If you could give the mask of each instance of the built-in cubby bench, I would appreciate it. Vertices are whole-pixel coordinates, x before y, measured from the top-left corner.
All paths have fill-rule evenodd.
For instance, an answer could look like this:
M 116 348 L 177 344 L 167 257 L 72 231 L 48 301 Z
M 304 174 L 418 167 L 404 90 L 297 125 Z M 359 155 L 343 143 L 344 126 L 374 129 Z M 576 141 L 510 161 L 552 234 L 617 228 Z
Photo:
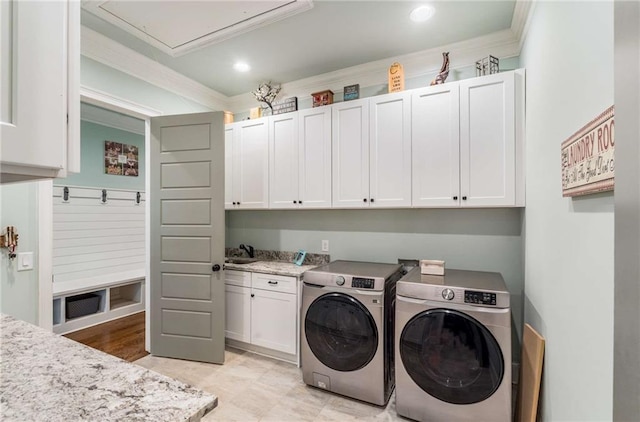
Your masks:
M 137 191 L 118 189 L 76 186 L 54 185 L 53 193 L 53 331 L 60 334 L 67 333 L 145 310 L 144 296 L 145 282 L 145 193 Z M 67 311 L 70 306 L 73 311 L 71 316 Z
M 74 288 L 63 292 L 57 284 L 65 283 L 54 283 L 53 314 L 53 332 L 60 334 L 64 334 L 142 311 L 145 309 L 144 295 L 145 283 L 144 274 L 138 277 L 124 278 L 110 284 L 104 281 L 100 283 L 94 283 L 93 287 Z M 74 318 L 67 313 L 69 302 L 80 299 L 90 301 L 91 313 L 79 316 Z M 95 307 L 95 296 L 86 298 L 87 294 L 96 295 L 99 300 Z

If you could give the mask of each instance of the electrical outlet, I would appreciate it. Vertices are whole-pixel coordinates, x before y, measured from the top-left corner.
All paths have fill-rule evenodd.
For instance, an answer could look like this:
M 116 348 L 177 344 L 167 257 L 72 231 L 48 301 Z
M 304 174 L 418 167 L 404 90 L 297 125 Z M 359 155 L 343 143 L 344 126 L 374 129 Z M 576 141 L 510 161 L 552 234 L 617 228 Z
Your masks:
M 321 248 L 322 252 L 329 252 L 329 241 L 327 240 L 322 240 Z

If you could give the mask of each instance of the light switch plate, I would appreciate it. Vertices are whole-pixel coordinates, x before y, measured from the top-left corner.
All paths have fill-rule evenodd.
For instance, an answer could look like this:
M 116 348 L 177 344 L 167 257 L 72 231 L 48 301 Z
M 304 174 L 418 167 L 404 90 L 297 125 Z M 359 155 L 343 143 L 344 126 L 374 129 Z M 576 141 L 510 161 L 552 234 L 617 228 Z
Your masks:
M 18 263 L 17 267 L 17 271 L 22 271 L 33 270 L 34 264 L 34 256 L 33 252 L 24 252 L 22 253 L 18 253 L 17 256 Z

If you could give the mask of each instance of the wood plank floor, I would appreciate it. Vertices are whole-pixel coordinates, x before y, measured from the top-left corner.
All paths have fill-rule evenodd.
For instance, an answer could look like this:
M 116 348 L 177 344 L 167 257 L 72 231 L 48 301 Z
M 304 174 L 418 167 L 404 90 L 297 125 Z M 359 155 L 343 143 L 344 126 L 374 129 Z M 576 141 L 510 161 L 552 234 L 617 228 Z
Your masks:
M 149 354 L 145 350 L 145 311 L 139 313 L 68 334 L 65 337 L 131 362 L 141 358 Z

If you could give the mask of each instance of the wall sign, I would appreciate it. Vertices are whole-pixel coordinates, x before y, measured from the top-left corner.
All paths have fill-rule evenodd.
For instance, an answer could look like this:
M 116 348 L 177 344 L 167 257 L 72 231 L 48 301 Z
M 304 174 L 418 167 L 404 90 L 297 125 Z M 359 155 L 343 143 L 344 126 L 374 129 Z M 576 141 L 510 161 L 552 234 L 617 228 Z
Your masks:
M 390 93 L 404 91 L 405 86 L 404 79 L 404 71 L 402 65 L 396 62 L 394 62 L 390 67 L 388 73 L 388 92 Z
M 561 148 L 562 170 L 562 183 L 563 197 L 569 197 L 590 194 L 614 189 L 614 147 L 615 143 L 614 128 L 614 106 L 611 106 L 598 116 L 562 143 Z

